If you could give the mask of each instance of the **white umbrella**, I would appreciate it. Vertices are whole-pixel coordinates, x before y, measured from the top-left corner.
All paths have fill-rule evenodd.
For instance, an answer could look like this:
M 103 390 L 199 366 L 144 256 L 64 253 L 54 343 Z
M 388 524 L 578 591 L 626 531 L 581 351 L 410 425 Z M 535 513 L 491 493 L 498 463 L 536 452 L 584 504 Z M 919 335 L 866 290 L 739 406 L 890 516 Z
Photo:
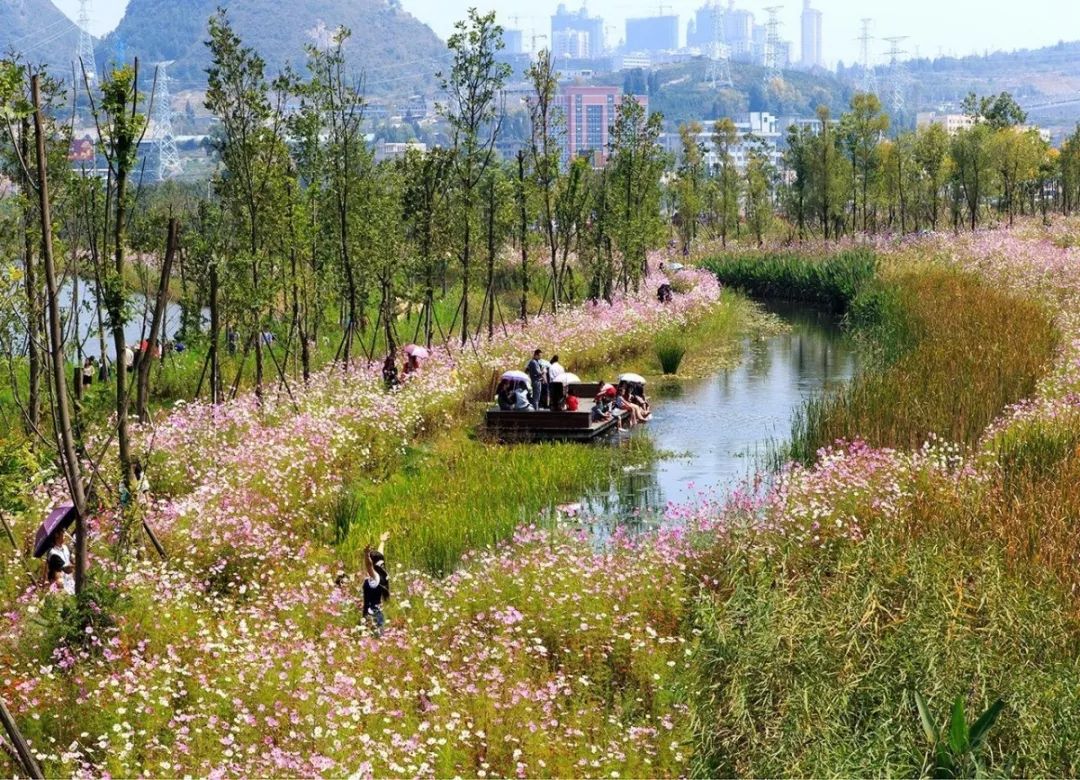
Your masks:
M 428 350 L 425 347 L 413 344 L 406 345 L 403 350 L 406 355 L 415 357 L 418 359 L 427 359 L 430 354 Z
M 636 384 L 646 384 L 646 380 L 638 374 L 634 373 L 624 373 L 619 376 L 619 382 L 626 382 Z
M 525 372 L 518 370 L 511 370 L 506 372 L 502 375 L 501 379 L 505 380 L 530 382 L 529 376 Z
M 580 383 L 581 379 L 576 374 L 569 372 L 563 372 L 555 381 L 564 384 Z

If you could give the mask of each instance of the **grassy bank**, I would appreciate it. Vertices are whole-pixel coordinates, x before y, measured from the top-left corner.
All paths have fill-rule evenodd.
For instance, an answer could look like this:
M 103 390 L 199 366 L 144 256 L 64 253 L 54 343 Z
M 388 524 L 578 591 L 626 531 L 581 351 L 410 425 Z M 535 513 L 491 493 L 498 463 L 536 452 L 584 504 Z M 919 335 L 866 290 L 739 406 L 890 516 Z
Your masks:
M 509 537 L 519 526 L 536 523 L 541 512 L 560 502 L 575 500 L 587 489 L 608 484 L 625 466 L 646 463 L 655 455 L 646 439 L 636 438 L 626 446 L 586 445 L 571 443 L 492 445 L 457 431 L 411 450 L 395 473 L 386 481 L 356 483 L 341 497 L 335 516 L 343 518 L 335 527 L 344 531 L 339 551 L 352 568 L 360 569 L 364 544 L 373 544 L 381 531 L 389 531 L 394 541 L 395 563 L 406 569 L 417 568 L 441 577 L 454 569 L 465 552 L 492 546 Z
M 877 358 L 844 390 L 810 401 L 795 422 L 791 446 L 791 457 L 809 464 L 819 449 L 840 440 L 862 439 L 873 446 L 907 449 L 920 447 L 932 435 L 959 444 L 973 445 L 1004 407 L 1030 395 L 1052 360 L 1058 336 L 1043 306 L 1027 298 L 993 288 L 969 273 L 932 268 L 898 273 L 866 287 L 851 303 L 849 320 L 870 342 Z

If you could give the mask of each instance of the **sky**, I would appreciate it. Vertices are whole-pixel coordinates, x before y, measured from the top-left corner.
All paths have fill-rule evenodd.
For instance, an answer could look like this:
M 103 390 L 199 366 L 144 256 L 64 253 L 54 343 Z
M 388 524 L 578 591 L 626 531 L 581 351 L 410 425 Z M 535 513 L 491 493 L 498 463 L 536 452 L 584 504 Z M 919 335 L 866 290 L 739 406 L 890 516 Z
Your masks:
M 883 37 L 910 36 L 900 46 L 912 56 L 962 55 L 1003 49 L 1032 48 L 1054 44 L 1060 40 L 1080 40 L 1080 2 L 1073 0 L 828 0 L 811 0 L 813 6 L 823 12 L 823 46 L 825 59 L 831 67 L 838 59 L 850 64 L 859 58 L 860 18 L 872 17 L 871 57 L 883 61 L 888 46 Z M 444 40 L 471 4 L 483 10 L 495 10 L 503 27 L 523 29 L 527 48 L 531 34 L 549 34 L 550 18 L 559 0 L 525 3 L 520 0 L 401 0 L 404 9 L 431 26 Z M 679 14 L 683 37 L 687 21 L 705 0 L 671 0 L 662 6 L 651 0 L 588 0 L 589 13 L 604 17 L 609 45 L 623 38 L 626 17 L 650 16 L 670 9 Z M 751 10 L 764 21 L 764 6 L 783 4 L 781 36 L 794 42 L 794 56 L 798 58 L 800 0 L 750 0 L 736 0 L 736 6 Z M 113 29 L 119 21 L 128 0 L 91 0 L 91 32 L 99 36 Z M 79 0 L 53 0 L 62 10 L 74 18 L 78 15 Z M 581 0 L 565 0 L 572 11 L 577 9 Z M 546 41 L 537 39 L 538 47 L 544 47 Z M 280 0 L 287 6 L 291 0 Z

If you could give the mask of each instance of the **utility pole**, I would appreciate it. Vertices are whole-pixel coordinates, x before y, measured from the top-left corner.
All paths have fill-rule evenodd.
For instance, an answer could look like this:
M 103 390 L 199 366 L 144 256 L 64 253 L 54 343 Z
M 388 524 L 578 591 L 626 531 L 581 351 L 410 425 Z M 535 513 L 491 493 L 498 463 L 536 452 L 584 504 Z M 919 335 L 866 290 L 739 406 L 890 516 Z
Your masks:
M 86 74 L 86 78 L 91 88 L 97 84 L 97 78 L 93 39 L 89 31 L 89 0 L 80 0 L 79 14 L 77 20 L 77 25 L 79 29 L 79 37 L 76 55 L 77 60 L 81 62 Z
M 862 18 L 861 22 L 860 47 L 860 58 L 862 70 L 861 91 L 868 94 L 876 94 L 877 90 L 876 78 L 870 62 L 870 51 L 869 44 L 872 39 L 870 34 L 871 18 Z
M 166 69 L 175 61 L 164 61 L 157 64 L 157 94 L 154 100 L 154 138 L 158 152 L 158 163 L 157 180 L 162 181 L 182 173 L 182 168 L 173 133 L 172 121 L 173 115 L 171 93 L 169 86 L 171 80 Z
M 715 0 L 713 6 L 713 48 L 709 71 L 710 84 L 713 89 L 733 86 L 730 68 L 730 48 L 726 43 L 726 38 L 724 32 L 724 10 L 721 0 Z

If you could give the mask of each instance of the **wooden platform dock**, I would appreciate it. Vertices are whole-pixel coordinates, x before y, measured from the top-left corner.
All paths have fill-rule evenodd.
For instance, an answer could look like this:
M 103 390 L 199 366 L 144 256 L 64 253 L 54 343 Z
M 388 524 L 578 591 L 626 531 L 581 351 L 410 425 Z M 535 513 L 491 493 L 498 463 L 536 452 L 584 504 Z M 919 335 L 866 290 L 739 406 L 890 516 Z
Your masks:
M 612 432 L 617 428 L 624 411 L 614 410 L 610 419 L 597 422 L 592 422 L 591 413 L 594 403 L 593 397 L 599 389 L 599 383 L 582 383 L 568 386 L 569 393 L 579 398 L 579 407 L 577 411 L 554 411 L 542 409 L 534 411 L 506 411 L 495 408 L 487 411 L 485 421 L 488 434 L 505 441 L 538 441 L 553 440 L 588 441 Z

